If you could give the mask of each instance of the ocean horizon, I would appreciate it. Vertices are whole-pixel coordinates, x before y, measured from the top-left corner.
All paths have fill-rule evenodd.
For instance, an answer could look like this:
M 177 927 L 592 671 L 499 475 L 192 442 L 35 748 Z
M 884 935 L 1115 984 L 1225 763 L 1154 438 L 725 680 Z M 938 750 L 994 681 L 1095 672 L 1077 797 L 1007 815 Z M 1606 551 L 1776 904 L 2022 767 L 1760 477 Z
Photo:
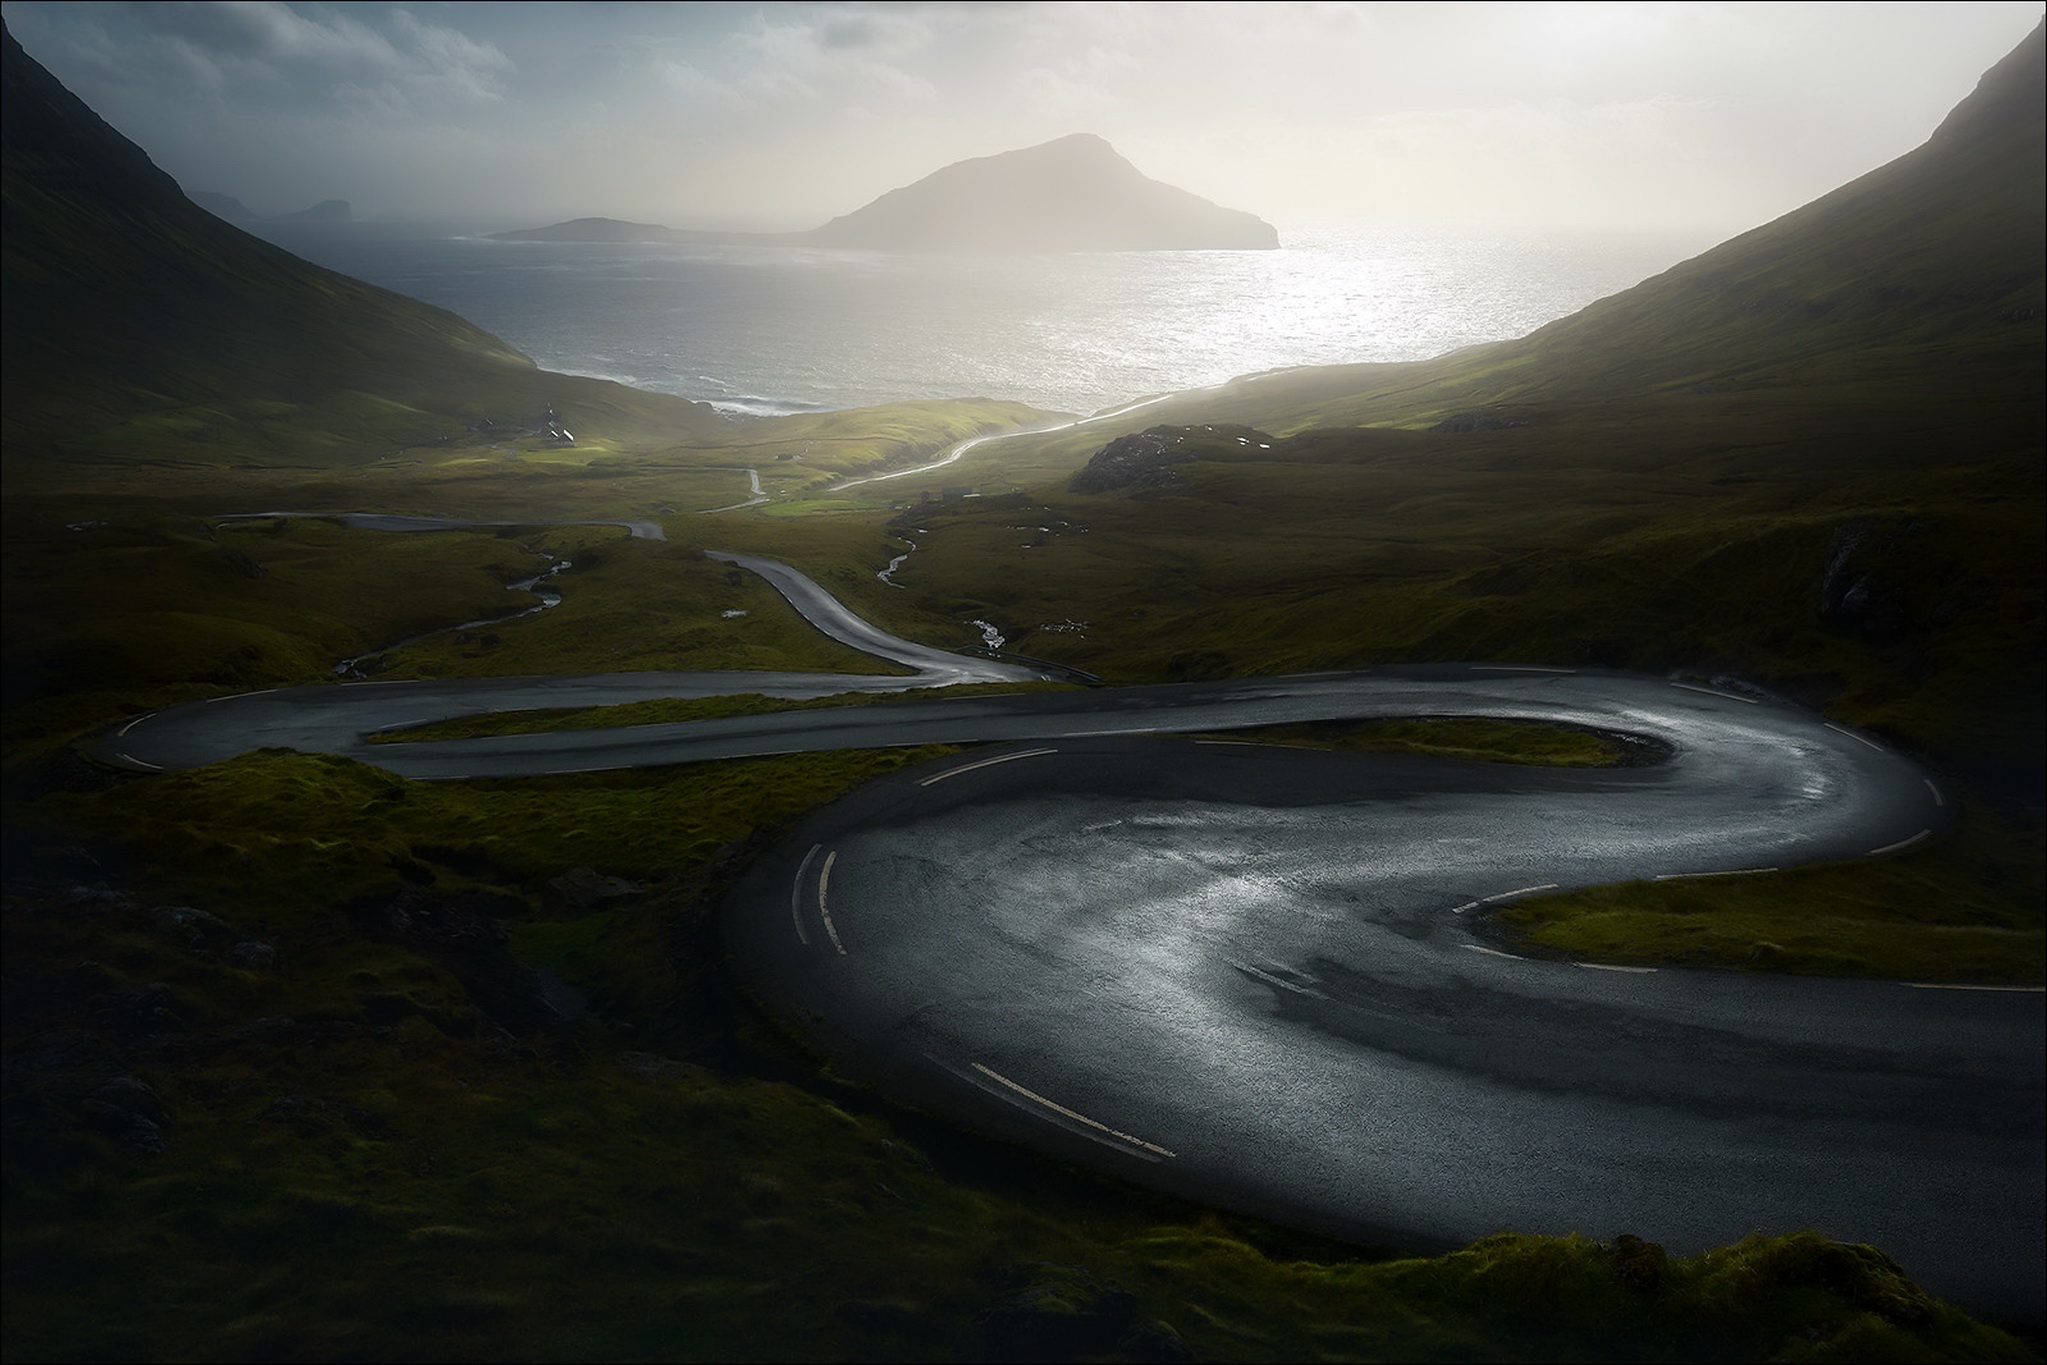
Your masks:
M 737 418 L 934 399 L 990 397 L 1080 415 L 1150 395 L 1211 385 L 1245 374 L 1300 366 L 1427 359 L 1465 346 L 1514 338 L 1646 279 L 1716 243 L 1705 233 L 1485 232 L 1306 224 L 1283 228 L 1278 251 L 1046 253 L 896 253 L 775 246 L 505 242 L 477 233 L 373 222 L 329 224 L 258 222 L 244 227 L 313 262 L 450 310 L 503 338 L 549 370 L 592 376 L 708 403 Z

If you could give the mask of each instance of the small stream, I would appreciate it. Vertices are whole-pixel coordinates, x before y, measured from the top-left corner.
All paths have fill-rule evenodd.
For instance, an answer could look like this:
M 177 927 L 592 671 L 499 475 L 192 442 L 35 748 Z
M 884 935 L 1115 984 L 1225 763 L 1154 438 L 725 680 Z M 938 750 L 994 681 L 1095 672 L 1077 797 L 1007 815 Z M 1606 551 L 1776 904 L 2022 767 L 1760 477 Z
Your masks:
M 884 569 L 876 572 L 877 579 L 894 588 L 903 588 L 903 585 L 894 581 L 893 575 L 910 557 L 918 548 L 918 543 L 905 536 L 893 536 L 907 547 L 904 552 L 893 557 Z M 992 623 L 978 619 L 971 619 L 966 624 L 971 625 L 981 634 L 983 647 L 992 650 L 1001 650 L 1007 640 Z M 917 528 L 917 534 L 928 534 L 923 528 Z
M 550 558 L 546 569 L 532 576 L 506 585 L 506 591 L 529 593 L 538 599 L 536 604 L 503 615 L 469 621 L 420 633 L 364 654 L 337 661 L 332 670 L 335 677 L 363 679 L 372 676 L 363 665 L 415 644 L 446 634 L 509 622 L 537 614 L 560 604 L 563 596 L 547 584 L 556 575 L 572 567 L 572 560 Z
M 892 576 L 918 547 L 916 542 L 902 536 L 895 537 L 908 547 L 904 553 L 894 556 L 883 570 L 877 572 L 877 579 L 892 587 L 903 588 L 901 584 L 895 582 Z

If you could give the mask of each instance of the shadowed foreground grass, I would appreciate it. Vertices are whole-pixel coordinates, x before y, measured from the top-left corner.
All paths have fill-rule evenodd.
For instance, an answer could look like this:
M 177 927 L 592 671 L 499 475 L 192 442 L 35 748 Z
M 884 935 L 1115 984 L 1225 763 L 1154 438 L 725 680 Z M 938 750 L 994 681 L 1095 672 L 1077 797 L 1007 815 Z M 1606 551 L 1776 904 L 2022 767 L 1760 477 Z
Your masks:
M 748 1008 L 724 973 L 711 910 L 759 839 L 917 753 L 840 754 L 515 783 L 411 784 L 342 760 L 263 752 L 190 773 L 117 781 L 48 757 L 93 718 L 315 674 L 335 641 L 388 639 L 412 610 L 464 609 L 531 560 L 526 540 L 482 535 L 413 542 L 298 524 L 97 544 L 98 528 L 9 542 L 10 669 L 18 618 L 61 640 L 100 626 L 60 610 L 68 591 L 163 590 L 231 630 L 180 655 L 135 647 L 123 674 L 72 666 L 39 700 L 9 710 L 4 1351 L 9 1359 L 558 1358 L 1287 1359 L 2029 1359 L 2028 1346 L 1925 1299 L 1875 1254 L 1799 1238 L 1752 1244 L 1680 1263 L 1621 1242 L 1505 1236 L 1440 1259 L 1396 1259 L 1178 1205 L 948 1129 L 822 1075 Z M 483 668 L 592 657 L 635 611 L 708 626 L 742 588 L 685 553 L 583 532 L 548 532 L 591 569 L 566 587 L 593 624 L 580 634 L 568 607 L 505 629 Z M 1901 906 L 1947 907 L 1957 928 L 2035 927 L 2038 900 L 1993 826 L 1989 858 L 1963 838 L 1896 862 L 1807 873 L 1850 911 L 1825 916 L 1847 940 Z M 870 558 L 890 545 L 875 516 L 790 521 L 796 561 L 883 619 L 929 630 L 974 605 L 874 587 Z M 1743 960 L 1758 939 L 1819 954 L 1781 932 L 1808 905 L 1764 881 L 1688 887 L 1690 922 L 1709 922 L 1750 896 L 1763 919 L 1721 936 Z M 1398 642 L 1407 624 L 1351 610 L 1337 625 L 1375 632 L 1319 655 L 1311 635 L 1288 645 L 1331 665 Z M 242 652 L 288 574 L 309 611 L 268 626 L 305 653 Z M 1502 739 L 1411 721 L 1380 738 L 1499 756 Z M 1181 654 L 1267 648 L 1221 617 L 1176 641 Z M 803 660 L 814 645 L 783 633 L 759 655 Z M 225 550 L 244 549 L 270 576 L 237 572 Z M 1145 579 L 1109 576 L 1102 593 L 1145 592 Z
M 929 754 L 892 751 L 695 765 L 684 769 L 511 783 L 411 784 L 345 761 L 265 751 L 207 769 L 44 798 L 40 831 L 11 821 L 5 932 L 8 1131 L 4 1262 L 8 1359 L 1248 1359 L 2036 1359 L 2025 1344 L 1927 1297 L 1879 1252 L 1806 1235 L 1752 1240 L 1686 1260 L 1606 1228 L 1560 1239 L 1504 1234 L 1440 1258 L 1398 1258 L 1197 1209 L 956 1131 L 822 1074 L 749 1007 L 724 970 L 712 909 L 757 842 L 836 792 Z

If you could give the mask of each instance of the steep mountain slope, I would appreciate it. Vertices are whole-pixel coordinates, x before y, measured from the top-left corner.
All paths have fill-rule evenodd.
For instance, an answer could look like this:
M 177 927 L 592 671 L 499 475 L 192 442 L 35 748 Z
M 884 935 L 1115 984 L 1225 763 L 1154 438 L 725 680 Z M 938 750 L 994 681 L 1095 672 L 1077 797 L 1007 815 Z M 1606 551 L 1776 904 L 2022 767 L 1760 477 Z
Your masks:
M 4 84 L 5 449 L 9 468 L 52 455 L 123 460 L 316 463 L 372 459 L 478 421 L 558 409 L 578 428 L 651 434 L 713 424 L 707 408 L 598 381 L 546 374 L 505 343 L 455 315 L 321 269 L 232 227 L 195 205 L 145 155 L 61 86 L 7 34 L 0 63 Z
M 2043 27 L 2035 27 L 1921 147 L 1793 212 L 1523 338 L 1417 364 L 1294 371 L 1247 384 L 1213 408 L 1216 418 L 1280 429 L 1355 423 L 1418 422 L 1486 404 L 1596 400 L 1721 389 L 1832 388 L 1875 385 L 1975 392 L 2036 393 L 2043 362 L 2043 286 L 2047 286 L 2047 66 Z
M 1758 385 L 1836 378 L 1828 358 L 1850 351 L 1937 351 L 1949 364 L 2003 364 L 2041 356 L 2043 271 L 2047 271 L 2047 135 L 2043 28 L 2039 28 L 1993 69 L 1922 147 L 1778 220 L 1741 236 L 1633 290 L 1535 333 L 1515 367 L 1497 377 L 1531 391 L 1623 383 L 1643 387 L 1693 382 L 1703 376 Z
M 992 621 L 1019 647 L 1122 680 L 1276 672 L 1387 660 L 1516 660 L 1742 676 L 1869 726 L 1969 774 L 2037 829 L 2042 751 L 2042 447 L 2047 441 L 2043 348 L 2043 31 L 2035 28 L 1921 148 L 1770 224 L 1528 336 L 1416 364 L 1284 370 L 1144 407 L 1122 432 L 1106 424 L 1006 441 L 977 454 L 975 479 L 1029 490 L 1032 524 L 1088 528 L 1033 544 L 1020 574 L 1011 510 L 989 503 L 916 519 L 918 552 L 891 581 L 961 617 Z M 1153 427 L 1160 478 L 1115 476 L 1116 436 Z M 1034 644 L 1032 622 L 1115 622 Z

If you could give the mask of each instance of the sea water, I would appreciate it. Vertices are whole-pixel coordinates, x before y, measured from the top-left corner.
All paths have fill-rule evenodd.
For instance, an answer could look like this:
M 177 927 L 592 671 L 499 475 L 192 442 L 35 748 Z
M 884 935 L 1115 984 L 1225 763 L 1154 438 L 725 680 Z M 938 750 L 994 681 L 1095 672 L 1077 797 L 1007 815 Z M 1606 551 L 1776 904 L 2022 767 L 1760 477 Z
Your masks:
M 1646 279 L 1711 244 L 1698 236 L 1448 231 L 1308 225 L 1283 230 L 1279 251 L 1129 252 L 1049 254 L 897 253 L 760 246 L 503 242 L 485 236 L 369 223 L 332 225 L 255 224 L 256 231 L 311 261 L 451 310 L 512 343 L 546 369 L 592 375 L 711 403 L 736 416 L 847 408 L 909 399 L 991 397 L 1077 415 L 1156 393 L 1217 383 L 1236 375 L 1299 365 L 1422 359 L 1474 343 L 1513 338 Z

